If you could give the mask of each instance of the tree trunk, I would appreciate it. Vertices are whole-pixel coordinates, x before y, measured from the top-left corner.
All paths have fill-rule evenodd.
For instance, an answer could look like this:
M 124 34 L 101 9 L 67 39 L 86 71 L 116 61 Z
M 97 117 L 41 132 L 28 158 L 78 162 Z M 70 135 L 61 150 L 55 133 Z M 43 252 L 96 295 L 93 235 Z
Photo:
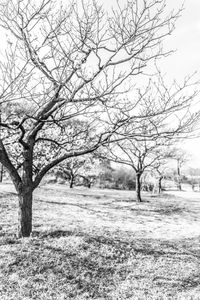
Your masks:
M 3 164 L 0 164 L 0 182 L 4 181 L 3 180 L 3 173 L 4 169 L 3 168 Z
M 181 182 L 181 178 L 180 163 L 178 159 L 177 164 L 177 169 L 178 179 L 177 177 L 178 181 L 178 185 L 177 183 L 178 187 L 178 190 L 181 191 L 182 189 Z
M 182 189 L 181 182 L 180 178 L 178 178 L 178 190 L 181 191 Z
M 87 187 L 90 188 L 91 188 L 91 183 L 88 179 L 88 183 Z
M 158 193 L 160 194 L 161 193 L 163 189 L 162 188 L 162 184 L 163 176 L 161 176 L 160 178 L 159 176 L 158 185 Z
M 70 181 L 70 188 L 73 188 L 74 182 L 74 178 L 75 177 L 71 176 Z
M 141 195 L 141 173 L 136 173 L 136 201 L 138 202 L 142 202 Z
M 19 202 L 18 217 L 18 236 L 19 238 L 24 237 L 29 237 L 32 231 L 32 207 L 33 191 L 29 188 L 25 189 L 22 190 L 22 191 L 18 193 Z
M 195 185 L 193 181 L 192 184 L 192 191 L 195 191 Z

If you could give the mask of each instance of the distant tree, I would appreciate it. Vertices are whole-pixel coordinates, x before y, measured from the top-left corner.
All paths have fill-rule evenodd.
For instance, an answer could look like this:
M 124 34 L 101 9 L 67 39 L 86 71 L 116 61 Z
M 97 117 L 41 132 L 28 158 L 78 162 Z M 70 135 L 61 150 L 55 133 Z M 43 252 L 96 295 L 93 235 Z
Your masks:
M 95 183 L 101 172 L 101 167 L 102 160 L 101 160 L 95 154 L 88 156 L 88 157 L 85 163 L 81 169 L 80 170 L 79 178 L 81 179 L 82 177 L 83 181 L 83 184 L 87 186 L 89 189 Z
M 112 188 L 124 190 L 134 190 L 135 188 L 135 174 L 133 174 L 132 170 L 129 169 L 124 167 L 119 167 L 121 168 L 117 168 L 113 171 L 113 175 L 112 179 L 113 181 Z
M 171 158 L 175 160 L 176 161 L 176 165 L 175 182 L 176 180 L 178 190 L 182 191 L 182 177 L 181 170 L 183 166 L 188 160 L 188 156 L 187 152 L 180 148 L 173 148 L 171 152 Z
M 56 171 L 57 176 L 59 176 L 68 181 L 69 181 L 69 184 L 70 188 L 73 188 L 75 181 L 79 175 L 79 171 L 82 166 L 84 165 L 85 161 L 85 159 L 81 159 L 77 158 L 74 157 L 65 161 L 59 166 L 58 167 L 58 171 Z
M 153 172 L 157 182 L 154 188 L 154 192 L 155 191 L 157 190 L 159 194 L 163 191 L 163 188 L 162 183 L 164 178 L 167 177 L 168 168 L 167 163 L 168 163 L 166 158 L 163 158 L 157 162 L 154 167 L 154 172 Z
M 172 160 L 174 156 L 174 148 L 171 147 L 171 142 L 168 141 L 168 145 L 164 145 L 166 146 L 160 148 L 158 152 L 158 156 L 156 161 L 154 165 L 152 170 L 153 172 L 153 176 L 155 176 L 157 182 L 154 187 L 154 191 L 156 191 L 157 190 L 159 194 L 163 191 L 162 183 L 163 179 L 168 177 L 170 169 L 170 163 Z M 174 140 L 172 140 L 172 144 L 174 144 Z
M 192 168 L 190 167 L 185 173 L 188 179 L 188 183 L 191 184 L 193 192 L 194 191 L 196 190 L 195 188 L 197 187 L 200 192 L 200 169 L 198 168 Z
M 106 158 L 105 157 L 103 153 L 103 157 L 101 167 L 101 171 L 98 178 L 100 188 L 109 188 L 113 187 L 113 175 L 114 169 L 111 165 L 111 162 Z
M 129 165 L 135 172 L 135 177 L 136 201 L 141 202 L 142 200 L 141 195 L 142 183 L 141 178 L 144 172 L 153 168 L 156 163 L 159 154 L 156 150 L 161 147 L 162 143 L 159 144 L 155 141 L 151 142 L 144 139 L 143 141 L 127 140 L 116 144 L 110 151 L 110 159 L 121 164 Z
M 170 88 L 167 87 L 161 74 L 159 74 L 155 81 L 150 79 L 149 84 L 143 89 L 138 90 L 137 98 L 140 105 L 140 111 L 141 115 L 154 116 L 147 118 L 140 118 L 128 121 L 122 134 L 126 136 L 126 132 L 129 132 L 125 140 L 119 140 L 113 145 L 108 145 L 109 159 L 118 163 L 131 166 L 134 170 L 136 175 L 136 198 L 138 202 L 142 202 L 141 195 L 141 176 L 146 170 L 155 168 L 160 160 L 164 158 L 166 150 L 162 149 L 168 148 L 176 141 L 177 137 L 186 137 L 193 130 L 194 120 L 198 120 L 198 114 L 192 117 L 189 108 L 189 99 L 182 93 L 185 88 L 187 91 L 187 81 L 184 82 L 182 87 L 174 82 Z M 131 137 L 130 131 L 133 133 Z
M 89 187 L 89 189 L 94 182 L 98 175 L 100 171 L 100 162 L 98 158 L 93 154 L 89 154 L 91 155 L 87 155 L 80 157 L 73 157 L 70 159 L 63 161 L 55 170 L 56 174 L 69 181 L 70 187 L 71 188 L 73 188 L 74 184 L 82 179 L 83 183 Z

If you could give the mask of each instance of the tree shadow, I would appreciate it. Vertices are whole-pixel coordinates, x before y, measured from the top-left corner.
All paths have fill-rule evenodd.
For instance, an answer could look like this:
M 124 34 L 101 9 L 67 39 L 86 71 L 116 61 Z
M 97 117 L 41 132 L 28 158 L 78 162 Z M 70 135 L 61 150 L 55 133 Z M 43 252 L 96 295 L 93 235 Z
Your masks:
M 100 211 L 90 208 L 88 204 L 81 204 L 69 202 L 68 203 L 64 202 L 49 201 L 37 199 L 37 202 L 44 203 L 53 204 L 51 205 L 67 206 L 73 206 L 86 210 L 97 213 L 101 212 Z
M 50 238 L 57 238 L 70 236 L 74 236 L 75 234 L 75 232 L 74 231 L 66 230 L 59 230 L 49 231 L 45 231 L 43 232 L 34 230 L 32 233 L 32 237 L 35 238 L 43 239 Z
M 13 192 L 9 192 L 5 191 L 7 192 L 0 192 L 0 199 L 3 198 L 7 198 L 11 196 L 15 196 L 16 198 L 17 194 L 18 193 Z
M 64 289 L 68 286 L 72 286 L 70 294 L 65 295 L 70 299 L 87 293 L 89 299 L 108 299 L 108 294 L 125 282 L 129 282 L 126 278 L 132 278 L 133 286 L 129 286 L 132 290 L 141 289 L 143 282 L 147 282 L 150 286 L 149 291 L 149 296 L 152 289 L 159 288 L 175 292 L 180 290 L 183 291 L 197 286 L 200 281 L 199 271 L 180 275 L 177 268 L 165 276 L 160 275 L 155 267 L 156 261 L 158 266 L 159 260 L 161 269 L 170 262 L 172 266 L 184 262 L 191 261 L 195 257 L 183 248 L 179 243 L 153 239 L 137 239 L 130 235 L 129 237 L 120 233 L 113 235 L 112 232 L 101 235 L 88 233 L 81 230 L 58 230 L 42 232 L 34 231 L 32 237 L 27 245 L 23 246 L 23 251 L 20 251 L 20 244 L 16 251 L 16 259 L 9 264 L 6 270 L 9 274 L 19 272 L 20 276 L 25 276 L 32 280 L 32 278 L 37 279 L 38 274 L 45 277 L 47 281 L 49 276 L 55 280 L 51 284 L 53 289 L 59 288 Z M 73 237 L 81 237 L 77 244 L 74 241 Z M 148 267 L 147 272 L 140 268 L 144 268 Z M 62 287 L 58 285 L 62 280 Z M 71 244 L 70 243 L 70 237 L 72 237 Z

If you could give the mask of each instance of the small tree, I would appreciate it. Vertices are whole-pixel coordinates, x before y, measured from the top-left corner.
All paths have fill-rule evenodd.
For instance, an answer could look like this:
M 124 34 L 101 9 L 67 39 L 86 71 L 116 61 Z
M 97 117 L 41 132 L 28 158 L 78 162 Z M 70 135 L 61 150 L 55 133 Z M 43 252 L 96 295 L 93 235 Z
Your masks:
M 159 153 L 158 149 L 162 146 L 163 142 L 161 141 L 148 141 L 144 139 L 140 141 L 130 139 L 125 141 L 118 143 L 110 151 L 110 159 L 121 164 L 123 164 L 131 166 L 135 172 L 135 182 L 136 198 L 137 202 L 142 202 L 141 194 L 142 184 L 141 179 L 144 172 L 153 168 L 154 168 L 157 163 L 157 161 L 160 157 L 161 154 Z
M 154 191 L 156 191 L 157 190 L 159 194 L 163 191 L 162 182 L 164 178 L 168 176 L 169 170 L 170 161 L 173 159 L 174 153 L 174 148 L 172 148 L 168 140 L 168 145 L 165 145 L 165 147 L 161 147 L 158 152 L 158 156 L 156 161 L 154 165 L 152 170 L 153 172 L 153 176 L 155 176 L 157 183 L 155 184 Z M 175 141 L 173 139 L 172 141 L 173 145 Z
M 183 150 L 179 148 L 173 148 L 171 152 L 171 158 L 175 160 L 176 162 L 176 167 L 175 182 L 176 180 L 178 190 L 181 191 L 182 189 L 182 177 L 181 170 L 184 164 L 188 161 L 188 157 L 187 153 Z
M 167 175 L 168 166 L 167 165 L 168 161 L 167 160 L 164 155 L 164 157 L 157 161 L 154 167 L 153 168 L 153 174 L 155 177 L 157 182 L 154 188 L 154 193 L 157 190 L 159 194 L 163 191 L 163 187 L 162 184 L 163 180 Z
M 76 179 L 78 178 L 80 169 L 84 164 L 85 163 L 85 159 L 73 158 L 63 162 L 59 167 L 58 165 L 58 171 L 56 171 L 57 175 L 70 182 L 69 183 L 70 188 L 73 188 Z
M 200 190 L 200 169 L 198 168 L 190 168 L 192 167 L 188 168 L 185 172 L 185 176 L 186 174 L 187 181 L 191 186 L 193 191 L 196 191 L 196 187 L 197 187 L 199 192 Z
M 73 157 L 61 163 L 57 168 L 56 173 L 63 178 L 69 181 L 70 185 L 70 188 L 73 188 L 74 184 L 79 180 L 80 182 L 81 178 L 85 184 L 90 188 L 95 179 L 100 171 L 100 162 L 98 158 L 93 154 L 89 155 L 86 155 L 82 157 Z

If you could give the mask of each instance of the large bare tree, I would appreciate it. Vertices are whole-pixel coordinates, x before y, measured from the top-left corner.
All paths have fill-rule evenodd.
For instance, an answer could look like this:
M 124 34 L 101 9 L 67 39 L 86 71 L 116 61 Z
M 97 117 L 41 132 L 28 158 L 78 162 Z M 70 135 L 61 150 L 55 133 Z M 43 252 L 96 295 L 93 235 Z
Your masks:
M 7 43 L 7 49 L 2 43 L 0 66 L 0 98 L 1 120 L 0 161 L 8 171 L 17 191 L 19 198 L 19 216 L 18 237 L 29 236 L 32 230 L 32 205 L 33 191 L 40 183 L 44 175 L 57 164 L 68 158 L 83 155 L 93 151 L 110 140 L 113 133 L 120 128 L 125 121 L 118 112 L 128 108 L 124 105 L 124 100 L 119 100 L 120 94 L 129 91 L 128 80 L 142 73 L 147 64 L 151 61 L 166 54 L 162 50 L 161 41 L 174 29 L 174 22 L 181 12 L 166 15 L 164 0 L 142 0 L 126 1 L 111 11 L 109 16 L 95 0 L 67 2 L 66 8 L 60 1 L 46 0 L 37 1 L 31 0 L 8 0 L 0 2 L 0 25 Z M 73 117 L 82 121 L 88 121 L 78 131 L 73 129 Z M 109 114 L 110 119 L 105 115 Z

